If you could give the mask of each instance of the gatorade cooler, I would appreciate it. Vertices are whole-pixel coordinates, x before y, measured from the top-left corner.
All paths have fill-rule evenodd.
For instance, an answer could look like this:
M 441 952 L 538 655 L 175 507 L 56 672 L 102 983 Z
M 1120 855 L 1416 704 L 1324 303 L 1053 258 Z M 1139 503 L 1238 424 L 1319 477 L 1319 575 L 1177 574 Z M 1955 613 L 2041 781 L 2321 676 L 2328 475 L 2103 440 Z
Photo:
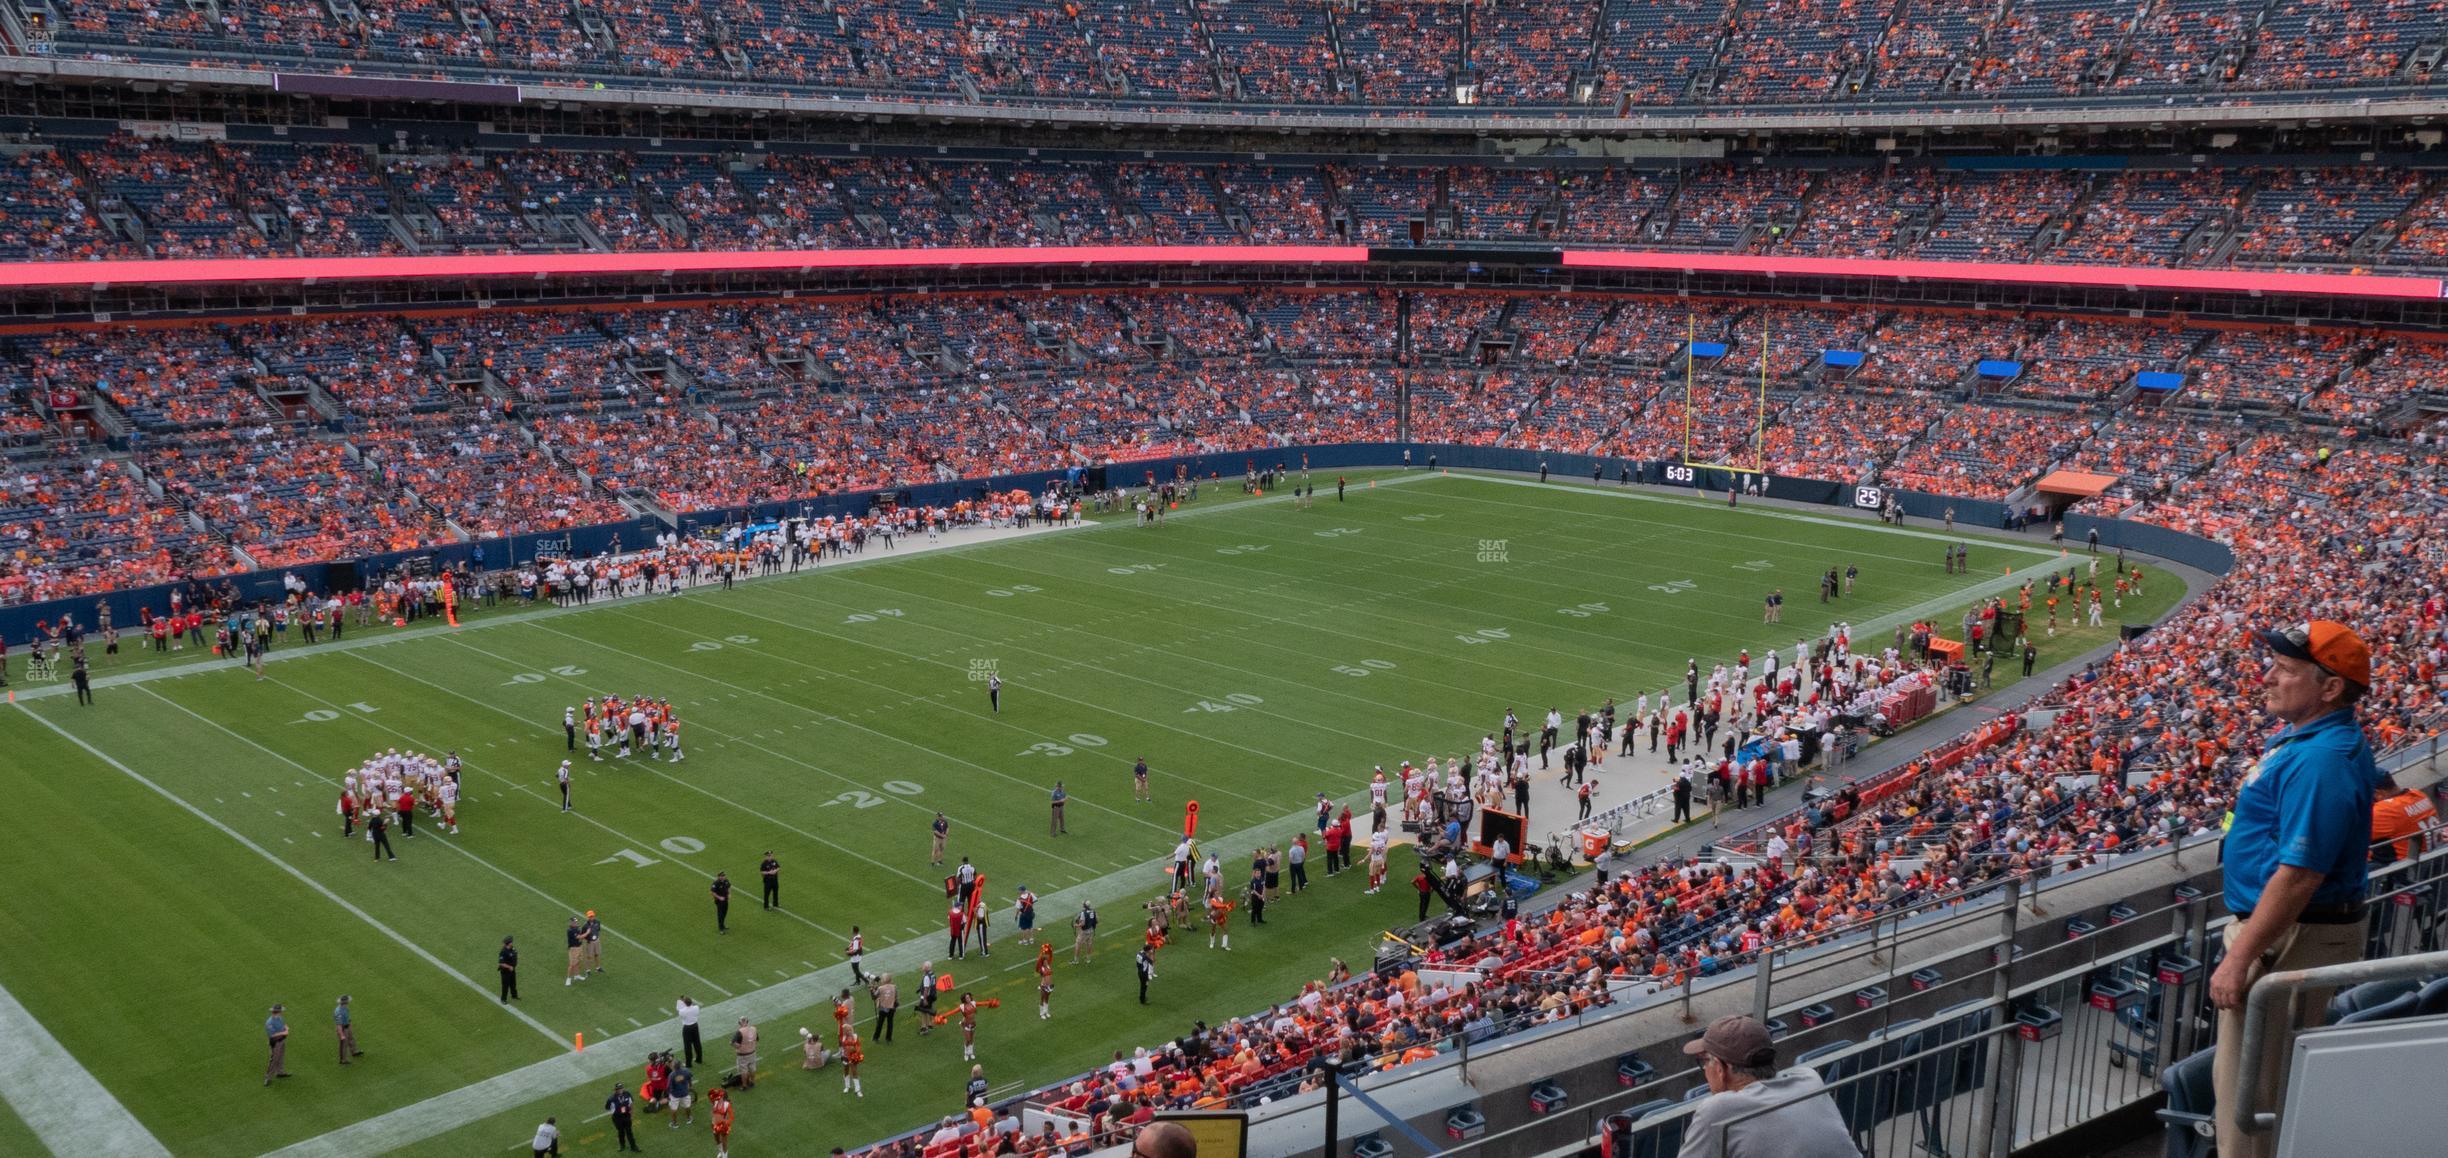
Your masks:
M 1594 862 L 1600 855 L 1608 850 L 1612 835 L 1605 829 L 1592 827 L 1580 830 L 1581 850 L 1583 859 Z

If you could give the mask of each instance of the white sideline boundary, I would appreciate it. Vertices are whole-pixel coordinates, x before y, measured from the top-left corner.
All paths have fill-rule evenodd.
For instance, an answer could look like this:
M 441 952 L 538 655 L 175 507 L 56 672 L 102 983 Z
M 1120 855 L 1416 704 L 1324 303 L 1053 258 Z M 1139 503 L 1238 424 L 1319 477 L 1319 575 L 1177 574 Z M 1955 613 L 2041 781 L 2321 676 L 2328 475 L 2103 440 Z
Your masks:
M 63 1156 L 105 1154 L 133 1158 L 169 1158 L 170 1151 L 4 988 L 0 988 L 0 1095 L 52 1153 Z
M 487 999 L 488 1004 L 497 1001 L 497 995 L 311 876 L 238 831 L 111 756 L 22 705 L 19 709 L 29 718 L 166 799 L 264 859 L 455 980 Z M 504 1004 L 502 1009 L 557 1044 L 562 1041 L 561 1035 L 515 1007 Z

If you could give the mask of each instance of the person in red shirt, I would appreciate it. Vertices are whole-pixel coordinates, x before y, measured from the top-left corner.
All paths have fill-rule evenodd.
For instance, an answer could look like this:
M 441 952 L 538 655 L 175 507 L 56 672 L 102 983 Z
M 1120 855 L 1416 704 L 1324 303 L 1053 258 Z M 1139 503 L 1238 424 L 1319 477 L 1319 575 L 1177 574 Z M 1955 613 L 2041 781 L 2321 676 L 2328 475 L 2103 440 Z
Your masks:
M 967 915 L 964 907 L 956 903 L 947 910 L 947 924 L 949 936 L 949 956 L 958 959 L 965 958 Z
M 357 804 L 354 777 L 345 780 L 339 799 L 338 808 L 344 820 L 344 840 L 353 837 L 357 810 Z
M 415 814 L 415 798 L 414 789 L 404 787 L 397 801 L 396 808 L 397 818 L 403 837 L 413 838 L 413 818 Z

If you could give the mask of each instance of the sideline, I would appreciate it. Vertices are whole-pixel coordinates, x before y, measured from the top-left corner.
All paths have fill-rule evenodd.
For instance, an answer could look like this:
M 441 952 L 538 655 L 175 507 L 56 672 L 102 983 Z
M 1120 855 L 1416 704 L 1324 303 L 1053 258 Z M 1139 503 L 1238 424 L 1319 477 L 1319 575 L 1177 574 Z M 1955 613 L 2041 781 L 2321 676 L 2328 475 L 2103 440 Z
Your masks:
M 1068 525 L 991 528 L 969 527 L 950 531 L 934 542 L 915 535 L 900 536 L 893 549 L 828 563 L 811 563 L 795 571 L 739 577 L 738 586 L 779 582 L 940 553 L 961 553 L 1064 532 L 1083 534 L 1133 525 L 1126 514 L 1091 519 L 1076 527 Z M 294 644 L 265 654 L 268 665 L 480 629 L 531 622 L 608 607 L 641 605 L 670 596 L 616 596 L 562 607 L 541 601 L 533 607 L 496 614 L 484 614 L 456 627 L 433 626 L 402 629 L 373 625 L 356 628 L 359 634 L 333 642 Z M 237 669 L 232 660 L 207 655 L 142 671 L 92 676 L 90 683 L 95 690 Z M 1228 498 L 1214 504 L 1170 514 L 1168 521 L 1210 516 L 1259 504 L 1262 499 Z M 73 687 L 63 678 L 36 688 L 12 684 L 10 703 L 71 694 Z M 1376 479 L 1382 486 L 1395 486 L 1436 476 L 1423 473 Z M 718 583 L 705 583 L 684 590 L 694 594 L 718 591 Z

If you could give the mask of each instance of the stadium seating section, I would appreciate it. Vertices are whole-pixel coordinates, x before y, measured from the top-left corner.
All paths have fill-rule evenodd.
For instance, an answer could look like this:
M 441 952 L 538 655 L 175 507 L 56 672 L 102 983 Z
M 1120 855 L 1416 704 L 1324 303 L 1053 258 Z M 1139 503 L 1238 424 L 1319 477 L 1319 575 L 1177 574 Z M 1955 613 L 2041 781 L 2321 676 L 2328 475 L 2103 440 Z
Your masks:
M 1195 107 L 1210 103 L 1451 110 L 1468 104 L 1613 112 L 1627 106 L 2195 97 L 2229 102 L 2313 90 L 2406 90 L 2428 83 L 2448 13 L 2419 0 L 2004 0 L 1623 0 L 1561 5 L 1502 0 L 1426 4 L 1363 0 L 889 0 L 850 4 L 733 0 L 716 6 L 625 0 L 567 6 L 515 0 L 476 7 L 417 0 L 211 8 L 115 0 L 7 0 L 23 23 L 50 32 L 53 53 L 97 60 L 454 79 L 860 95 L 877 99 Z
M 1691 458 L 1997 499 L 2059 464 L 2119 475 L 2101 510 L 2181 499 L 2282 423 L 2315 423 L 2314 439 L 2372 427 L 2424 437 L 2415 400 L 2436 396 L 2448 349 L 2420 335 L 1853 307 L 1768 306 L 1628 297 L 1253 287 L 1237 290 L 799 299 L 748 305 L 345 315 L 273 321 L 61 327 L 0 337 L 0 444 L 23 491 L 50 509 L 0 568 L 0 599 L 14 602 L 159 582 L 178 575 L 372 554 L 432 543 L 869 488 L 1187 452 L 1393 438 L 1407 412 L 1413 439 L 1640 458 Z M 58 530 L 128 513 L 123 543 Z M 2136 389 L 2144 370 L 2176 376 L 2172 392 Z M 2015 362 L 2011 379 L 1976 373 L 1980 360 Z
M 2352 271 L 2448 270 L 2448 185 L 2417 170 L 2342 166 L 1996 170 L 1893 166 L 1767 167 L 1706 163 L 1657 168 L 1342 161 L 1337 163 L 980 161 L 942 157 L 517 149 L 450 152 L 328 144 L 168 142 L 122 135 L 22 148 L 0 166 L 0 259 L 37 260 L 944 246 L 1330 243 L 1627 246 L 1822 257 Z

